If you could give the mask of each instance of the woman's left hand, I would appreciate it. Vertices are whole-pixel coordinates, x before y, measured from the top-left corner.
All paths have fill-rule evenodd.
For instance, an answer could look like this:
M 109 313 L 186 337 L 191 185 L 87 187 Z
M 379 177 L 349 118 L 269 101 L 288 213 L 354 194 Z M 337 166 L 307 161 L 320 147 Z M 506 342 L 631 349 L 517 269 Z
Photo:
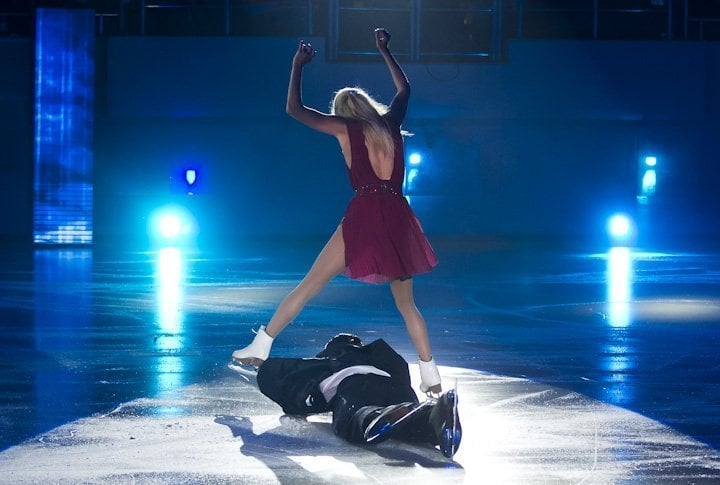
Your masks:
M 374 32 L 375 32 L 375 36 L 376 44 L 377 48 L 381 51 L 388 48 L 388 44 L 390 40 L 391 36 L 389 32 L 383 28 L 376 28 Z

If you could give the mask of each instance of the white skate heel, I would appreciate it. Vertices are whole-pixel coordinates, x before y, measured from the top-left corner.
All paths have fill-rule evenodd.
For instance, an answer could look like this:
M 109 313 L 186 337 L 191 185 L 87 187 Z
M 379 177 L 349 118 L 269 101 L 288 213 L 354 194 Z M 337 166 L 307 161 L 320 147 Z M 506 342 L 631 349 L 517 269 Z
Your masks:
M 426 362 L 421 359 L 418 360 L 421 379 L 420 389 L 423 393 L 430 394 L 439 394 L 442 392 L 441 383 L 441 378 L 434 359 L 431 356 L 431 360 Z
M 268 357 L 274 338 L 269 336 L 265 331 L 265 326 L 261 326 L 257 332 L 252 343 L 246 347 L 237 350 L 233 352 L 232 357 L 234 363 L 241 365 L 248 365 L 258 368 Z

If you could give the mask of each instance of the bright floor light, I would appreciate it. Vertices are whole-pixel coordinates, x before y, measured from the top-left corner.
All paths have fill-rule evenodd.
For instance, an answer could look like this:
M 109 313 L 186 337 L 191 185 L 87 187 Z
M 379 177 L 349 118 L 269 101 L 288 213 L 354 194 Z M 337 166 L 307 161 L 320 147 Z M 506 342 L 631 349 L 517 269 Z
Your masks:
M 158 220 L 158 232 L 163 238 L 173 239 L 181 235 L 183 226 L 180 218 L 178 214 L 164 214 Z
M 616 214 L 609 219 L 607 227 L 611 238 L 616 242 L 627 241 L 632 235 L 633 224 L 631 220 L 627 215 L 621 214 Z
M 422 158 L 421 154 L 417 152 L 414 152 L 409 155 L 408 160 L 409 164 L 412 165 L 418 165 L 422 162 Z
M 163 244 L 172 244 L 185 242 L 196 233 L 196 225 L 193 216 L 184 208 L 180 206 L 170 205 L 158 209 L 153 212 L 149 219 L 149 231 L 154 240 Z

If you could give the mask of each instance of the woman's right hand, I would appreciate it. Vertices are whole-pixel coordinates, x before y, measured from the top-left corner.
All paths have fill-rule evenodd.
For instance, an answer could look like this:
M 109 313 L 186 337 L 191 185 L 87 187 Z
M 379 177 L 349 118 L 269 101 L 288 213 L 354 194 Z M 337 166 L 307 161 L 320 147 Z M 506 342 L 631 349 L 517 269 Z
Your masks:
M 295 54 L 293 58 L 293 66 L 302 67 L 307 64 L 311 62 L 316 53 L 316 52 L 312 47 L 311 43 L 304 43 L 304 41 L 301 41 Z

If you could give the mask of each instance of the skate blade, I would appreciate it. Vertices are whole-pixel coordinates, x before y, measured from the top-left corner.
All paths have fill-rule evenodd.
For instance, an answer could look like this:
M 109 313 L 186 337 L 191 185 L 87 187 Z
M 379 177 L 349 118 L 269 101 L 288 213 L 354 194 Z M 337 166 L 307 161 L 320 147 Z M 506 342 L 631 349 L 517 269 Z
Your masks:
M 462 430 L 459 425 L 458 403 L 457 386 L 457 381 L 456 383 L 456 387 L 447 393 L 453 393 L 452 426 L 443 430 L 443 437 L 441 445 L 441 451 L 444 456 L 452 459 L 459 447 L 462 437 Z
M 250 364 L 243 364 L 237 361 L 233 360 L 226 365 L 231 370 L 244 376 L 253 377 L 257 377 L 258 372 L 256 367 Z
M 433 404 L 431 401 L 426 401 L 421 403 L 416 407 L 406 414 L 402 416 L 392 424 L 388 423 L 381 427 L 374 433 L 366 433 L 365 439 L 367 443 L 373 443 L 377 438 L 386 434 L 399 426 L 403 422 L 424 408 Z M 372 429 L 383 416 L 379 416 L 367 426 L 368 431 Z
M 247 366 L 251 366 L 257 369 L 264 363 L 264 360 L 259 358 L 254 357 L 246 358 L 237 358 L 234 356 L 231 357 L 231 362 L 236 365 Z

